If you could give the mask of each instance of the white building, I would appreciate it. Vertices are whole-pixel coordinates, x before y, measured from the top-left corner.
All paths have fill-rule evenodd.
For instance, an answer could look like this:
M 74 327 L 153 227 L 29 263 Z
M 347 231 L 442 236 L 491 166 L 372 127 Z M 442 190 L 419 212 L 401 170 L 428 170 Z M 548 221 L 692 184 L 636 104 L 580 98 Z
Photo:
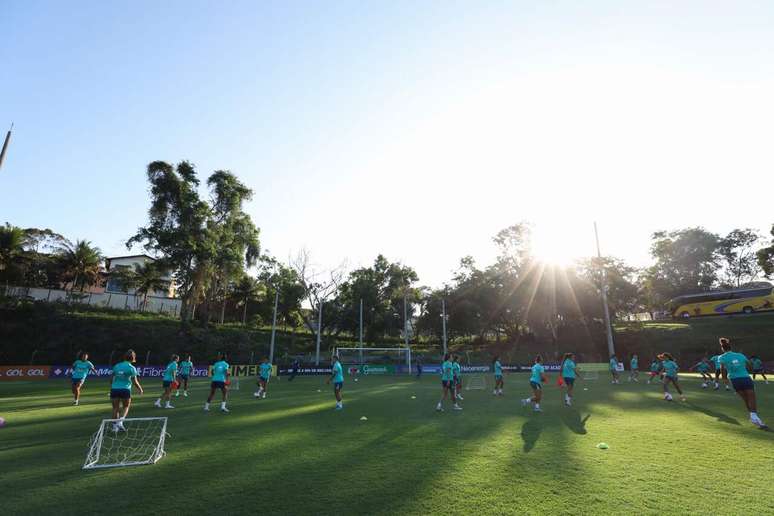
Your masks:
M 130 294 L 134 294 L 134 289 L 126 289 L 117 281 L 111 278 L 111 272 L 121 269 L 129 269 L 133 270 L 139 266 L 155 262 L 155 258 L 144 254 L 136 255 L 109 257 L 105 258 L 105 272 L 106 276 L 105 289 L 105 293 Z M 164 281 L 168 286 L 166 289 L 149 292 L 148 295 L 152 297 L 171 298 L 175 297 L 176 290 L 173 275 L 169 272 L 165 272 L 162 277 Z

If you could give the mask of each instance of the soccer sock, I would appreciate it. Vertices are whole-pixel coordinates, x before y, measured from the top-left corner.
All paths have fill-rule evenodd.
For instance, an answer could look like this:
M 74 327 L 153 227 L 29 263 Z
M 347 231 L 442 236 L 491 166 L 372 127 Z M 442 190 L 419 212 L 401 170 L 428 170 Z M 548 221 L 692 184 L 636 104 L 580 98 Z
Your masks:
M 210 407 L 210 403 L 209 402 L 205 402 L 205 409 L 208 409 Z
M 535 403 L 534 406 L 534 407 L 538 409 L 540 408 L 540 404 L 539 403 Z

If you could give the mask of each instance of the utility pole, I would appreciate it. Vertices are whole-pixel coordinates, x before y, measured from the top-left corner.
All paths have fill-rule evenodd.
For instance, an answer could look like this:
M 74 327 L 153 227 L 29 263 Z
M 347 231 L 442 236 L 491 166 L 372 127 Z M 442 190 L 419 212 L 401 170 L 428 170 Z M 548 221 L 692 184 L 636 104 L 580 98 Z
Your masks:
M 279 293 L 278 288 L 275 292 L 275 297 L 273 317 L 271 336 L 270 345 L 270 351 L 269 361 L 272 365 L 273 363 L 274 352 L 275 346 L 276 322 L 277 318 L 278 306 Z
M 601 269 L 602 285 L 601 291 L 606 328 L 608 351 L 609 357 L 615 354 L 614 342 L 613 338 L 611 322 L 609 312 L 607 297 L 607 292 L 608 288 L 607 281 L 607 275 L 606 270 L 602 262 L 602 258 L 599 241 L 598 231 L 596 222 L 594 222 L 594 228 L 599 264 Z
M 442 298 L 442 325 L 443 333 L 442 337 L 443 349 L 443 353 L 446 354 L 447 352 L 447 340 L 446 319 L 445 298 Z
M 323 302 L 324 301 L 320 300 L 319 308 L 318 323 L 317 331 L 316 348 L 316 352 L 315 365 L 319 365 L 320 357 L 321 334 L 322 330 L 322 314 Z
M 409 347 L 408 325 L 407 304 L 407 296 L 404 292 L 404 300 L 403 298 L 404 304 L 404 337 L 405 347 Z
M 7 133 L 1 150 L 0 151 L 0 169 L 1 169 L 5 158 L 10 141 L 13 127 L 13 122 L 10 128 Z

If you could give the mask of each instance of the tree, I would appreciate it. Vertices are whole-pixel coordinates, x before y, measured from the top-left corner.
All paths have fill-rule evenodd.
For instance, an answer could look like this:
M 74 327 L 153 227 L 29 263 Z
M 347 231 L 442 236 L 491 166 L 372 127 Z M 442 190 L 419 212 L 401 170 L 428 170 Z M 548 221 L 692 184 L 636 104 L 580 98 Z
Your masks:
M 657 232 L 652 236 L 651 254 L 657 262 L 645 272 L 645 282 L 650 302 L 661 306 L 672 297 L 684 294 L 699 293 L 711 289 L 717 282 L 719 265 L 718 250 L 720 242 L 718 235 L 709 232 L 699 227 L 667 232 Z
M 319 329 L 317 324 L 320 307 L 336 296 L 344 277 L 344 264 L 330 270 L 320 270 L 311 262 L 311 255 L 308 250 L 302 248 L 291 262 L 291 266 L 304 293 L 304 298 L 310 307 L 312 311 L 302 311 L 301 315 L 305 324 L 316 336 L 321 335 L 326 327 L 332 326 L 335 322 L 335 318 L 323 317 L 322 325 Z
M 21 273 L 21 270 L 19 261 L 24 251 L 24 247 L 28 242 L 26 233 L 21 229 L 6 223 L 5 226 L 0 226 L 0 275 L 7 281 L 14 279 Z
M 762 271 L 766 278 L 770 278 L 774 273 L 774 224 L 773 224 L 770 232 L 772 239 L 769 246 L 762 248 L 756 252 L 756 256 L 758 261 L 758 265 L 761 267 Z
M 137 233 L 127 241 L 127 249 L 138 243 L 146 249 L 162 256 L 159 266 L 174 272 L 181 301 L 181 317 L 184 327 L 188 324 L 197 303 L 204 300 L 203 320 L 209 322 L 213 302 L 218 298 L 224 301 L 232 281 L 244 274 L 244 269 L 254 263 L 259 253 L 259 232 L 248 215 L 242 209 L 243 203 L 251 198 L 252 192 L 230 172 L 220 170 L 213 173 L 207 183 L 211 193 L 211 204 L 199 198 L 198 181 L 193 164 L 184 161 L 175 166 L 156 160 L 147 166 L 147 175 L 151 188 L 151 202 L 148 225 L 138 229 Z
M 147 306 L 147 297 L 150 292 L 166 290 L 169 286 L 168 281 L 164 279 L 163 272 L 155 262 L 149 262 L 144 264 L 136 264 L 133 273 L 134 277 L 132 282 L 136 293 L 143 296 L 142 310 L 145 310 Z
M 92 245 L 91 242 L 84 240 L 76 240 L 75 244 L 67 244 L 59 250 L 59 259 L 65 276 L 65 280 L 71 282 L 73 289 L 80 287 L 81 293 L 87 285 L 88 286 L 95 284 L 99 278 L 99 274 L 102 257 L 100 249 Z
M 642 307 L 642 299 L 638 282 L 638 269 L 628 266 L 623 260 L 612 257 L 605 257 L 599 258 L 595 257 L 582 260 L 577 264 L 577 270 L 579 277 L 592 284 L 598 293 L 603 288 L 601 270 L 605 271 L 607 279 L 607 292 L 609 308 L 613 317 L 627 315 L 639 311 Z
M 259 300 L 265 292 L 264 287 L 254 278 L 248 275 L 244 275 L 234 286 L 231 292 L 232 297 L 237 301 L 237 305 L 242 305 L 242 324 L 246 326 L 247 314 L 247 307 L 250 302 Z
M 722 264 L 722 284 L 727 287 L 737 288 L 758 278 L 762 269 L 758 262 L 757 247 L 760 236 L 755 229 L 734 229 L 727 236 L 720 240 L 718 250 Z

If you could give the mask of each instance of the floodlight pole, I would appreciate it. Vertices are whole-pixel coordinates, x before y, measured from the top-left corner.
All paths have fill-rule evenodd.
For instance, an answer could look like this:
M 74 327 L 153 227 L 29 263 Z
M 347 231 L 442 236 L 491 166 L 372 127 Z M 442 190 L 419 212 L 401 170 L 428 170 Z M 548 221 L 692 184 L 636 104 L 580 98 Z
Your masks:
M 315 365 L 319 365 L 320 355 L 321 334 L 322 328 L 322 314 L 323 302 L 324 301 L 320 300 L 319 308 L 318 321 L 317 335 L 316 344 L 316 352 Z
M 13 122 L 10 128 L 7 133 L 3 143 L 2 150 L 0 150 L 0 168 L 2 168 L 10 141 L 12 133 L 13 127 Z
M 404 292 L 404 300 L 403 298 L 404 304 L 404 337 L 405 347 L 409 347 L 408 327 L 407 308 L 407 296 Z
M 602 286 L 601 290 L 606 330 L 608 351 L 610 356 L 615 354 L 614 342 L 613 338 L 611 322 L 609 312 L 607 297 L 607 277 L 606 270 L 602 262 L 602 258 L 599 241 L 598 231 L 596 222 L 594 222 L 595 237 L 599 261 L 599 265 L 602 273 Z
M 442 333 L 443 353 L 446 354 L 447 352 L 447 340 L 446 319 L 445 298 L 442 298 Z
M 275 293 L 275 297 L 273 317 L 271 336 L 270 344 L 270 348 L 269 363 L 273 365 L 273 360 L 275 344 L 276 324 L 278 308 L 279 290 L 277 289 Z
M 360 364 L 362 367 L 363 361 L 363 304 L 363 300 L 361 297 L 359 307 L 359 343 L 360 350 L 359 352 Z

